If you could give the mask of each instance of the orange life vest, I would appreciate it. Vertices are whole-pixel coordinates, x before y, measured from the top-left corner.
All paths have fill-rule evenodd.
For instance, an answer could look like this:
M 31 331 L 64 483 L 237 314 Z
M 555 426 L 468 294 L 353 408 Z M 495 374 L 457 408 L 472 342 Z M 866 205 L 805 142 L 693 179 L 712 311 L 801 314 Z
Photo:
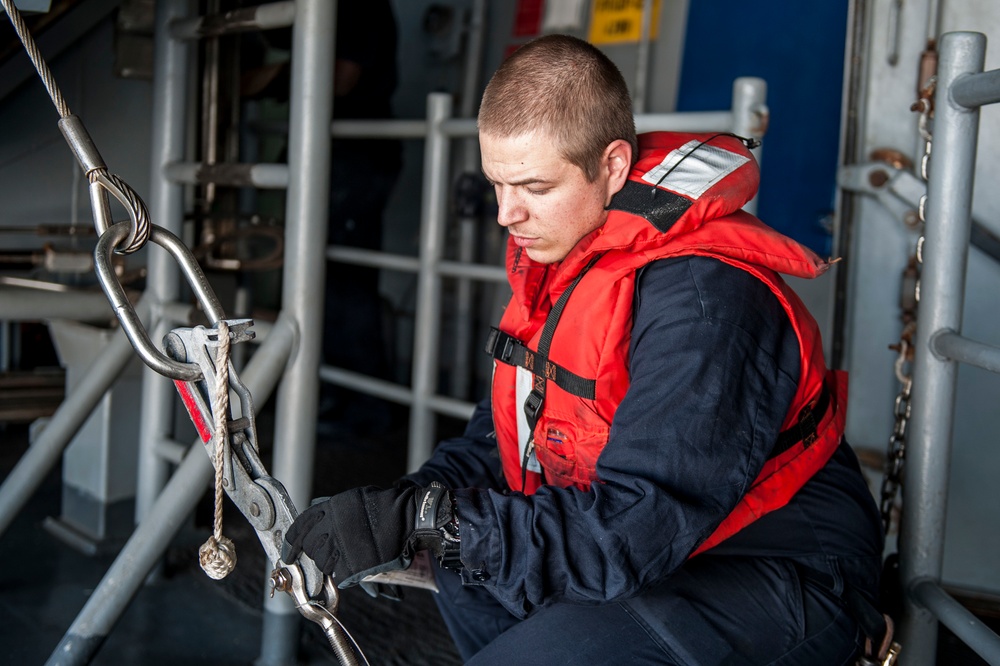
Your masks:
M 495 359 L 492 392 L 493 417 L 503 471 L 511 488 L 532 494 L 544 483 L 585 490 L 599 480 L 595 463 L 607 442 L 614 413 L 630 385 L 628 359 L 637 269 L 655 260 L 686 255 L 712 257 L 746 271 L 763 281 L 780 301 L 798 337 L 801 363 L 799 384 L 772 454 L 744 497 L 696 552 L 707 550 L 765 514 L 784 505 L 826 463 L 842 439 L 845 420 L 847 374 L 826 370 L 818 327 L 804 305 L 777 273 L 814 278 L 830 266 L 799 243 L 783 236 L 740 208 L 758 191 L 759 167 L 740 139 L 727 135 L 656 133 L 640 136 L 639 158 L 622 190 L 614 196 L 606 224 L 580 241 L 560 264 L 536 264 L 510 242 L 506 266 L 514 294 L 487 348 Z

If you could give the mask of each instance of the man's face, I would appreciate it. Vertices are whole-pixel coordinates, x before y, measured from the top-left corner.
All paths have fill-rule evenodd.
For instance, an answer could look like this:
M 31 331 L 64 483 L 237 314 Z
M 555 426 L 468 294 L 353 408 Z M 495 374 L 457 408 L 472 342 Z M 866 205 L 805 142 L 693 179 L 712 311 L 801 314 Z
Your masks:
M 583 237 L 603 225 L 607 217 L 605 206 L 621 184 L 614 185 L 614 179 L 603 163 L 595 182 L 588 181 L 582 169 L 563 158 L 556 147 L 556 140 L 543 132 L 534 132 L 511 137 L 499 137 L 480 133 L 483 172 L 495 189 L 498 205 L 498 222 L 509 231 L 516 244 L 524 249 L 532 260 L 545 264 L 562 261 Z

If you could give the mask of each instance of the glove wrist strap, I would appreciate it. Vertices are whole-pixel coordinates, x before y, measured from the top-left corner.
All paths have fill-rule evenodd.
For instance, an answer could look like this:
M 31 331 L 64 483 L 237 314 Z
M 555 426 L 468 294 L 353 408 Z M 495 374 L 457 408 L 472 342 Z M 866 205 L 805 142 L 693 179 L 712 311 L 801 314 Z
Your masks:
M 454 499 L 451 491 L 434 481 L 430 486 L 419 491 L 415 521 L 415 534 L 437 533 L 438 542 L 429 548 L 435 555 L 443 568 L 456 572 L 461 571 L 463 567 L 460 557 L 460 540 L 459 525 L 454 508 Z

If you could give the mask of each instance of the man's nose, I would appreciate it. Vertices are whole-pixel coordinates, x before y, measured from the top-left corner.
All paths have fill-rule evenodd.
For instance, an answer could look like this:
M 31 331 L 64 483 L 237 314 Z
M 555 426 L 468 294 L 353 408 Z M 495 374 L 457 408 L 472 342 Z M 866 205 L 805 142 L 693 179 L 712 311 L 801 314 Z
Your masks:
M 521 222 L 527 219 L 528 215 L 527 209 L 517 195 L 511 192 L 498 193 L 497 199 L 498 207 L 498 215 L 497 219 L 499 224 L 504 227 Z

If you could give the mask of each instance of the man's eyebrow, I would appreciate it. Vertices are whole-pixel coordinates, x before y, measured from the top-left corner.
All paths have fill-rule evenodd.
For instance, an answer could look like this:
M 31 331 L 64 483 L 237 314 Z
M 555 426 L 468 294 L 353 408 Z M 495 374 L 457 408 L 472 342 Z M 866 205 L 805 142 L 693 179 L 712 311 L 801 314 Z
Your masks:
M 537 177 L 528 177 L 523 179 L 508 182 L 504 184 L 515 186 L 519 186 L 543 184 L 554 184 L 553 180 Z M 496 182 L 483 172 L 483 174 L 487 181 L 493 184 Z

